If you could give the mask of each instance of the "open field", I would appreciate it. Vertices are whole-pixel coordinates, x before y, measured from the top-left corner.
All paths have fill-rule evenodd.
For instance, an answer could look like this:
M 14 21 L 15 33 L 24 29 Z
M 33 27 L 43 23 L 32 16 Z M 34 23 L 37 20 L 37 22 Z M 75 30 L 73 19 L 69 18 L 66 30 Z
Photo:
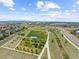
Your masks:
M 67 58 L 65 59 L 79 59 L 79 50 L 78 50 L 72 45 L 67 41 L 61 33 L 60 31 L 55 31 L 55 32 L 59 38 L 61 44 L 66 54 L 66 56 Z
M 52 59 L 76 59 L 74 58 L 78 59 L 79 57 L 79 50 L 78 50 L 67 41 L 63 36 L 59 30 L 55 28 L 56 29 L 52 29 L 50 34 L 49 45 L 50 49 L 51 53 L 50 51 Z
M 56 37 L 53 33 L 54 32 L 50 32 L 49 39 L 49 46 L 51 57 L 53 59 L 62 59 L 62 57 L 60 49 L 58 45 Z
M 70 59 L 79 59 L 79 50 L 78 50 L 65 39 L 60 32 L 58 33 L 57 33 L 61 40 L 61 43 L 64 49 L 67 53 L 68 54 Z
M 18 52 L 6 49 L 2 48 L 0 48 L 0 59 L 37 59 L 37 56 L 35 56 L 31 55 Z
M 54 32 L 57 37 L 57 42 L 59 47 L 62 54 L 63 59 L 70 59 L 70 58 L 67 52 L 66 52 L 64 47 L 61 41 L 61 39 L 65 39 L 62 34 L 61 36 L 59 33 L 60 33 L 59 30 L 58 30 L 54 31 Z

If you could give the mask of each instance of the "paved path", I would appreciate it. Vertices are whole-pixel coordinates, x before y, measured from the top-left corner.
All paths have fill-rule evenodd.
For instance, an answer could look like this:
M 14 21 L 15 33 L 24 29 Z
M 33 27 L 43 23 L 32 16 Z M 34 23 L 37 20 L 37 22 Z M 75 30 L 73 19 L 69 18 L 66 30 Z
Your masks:
M 48 31 L 48 35 L 46 43 L 43 49 L 38 58 L 39 59 L 41 59 L 42 56 L 46 48 L 47 48 L 47 51 L 48 59 L 51 59 L 49 47 L 48 41 L 49 39 L 49 33 Z
M 47 48 L 48 59 L 52 59 L 51 58 L 49 47 L 49 42 L 48 44 L 49 40 L 49 33 L 48 31 L 48 36 L 46 44 L 48 45 L 46 46 Z

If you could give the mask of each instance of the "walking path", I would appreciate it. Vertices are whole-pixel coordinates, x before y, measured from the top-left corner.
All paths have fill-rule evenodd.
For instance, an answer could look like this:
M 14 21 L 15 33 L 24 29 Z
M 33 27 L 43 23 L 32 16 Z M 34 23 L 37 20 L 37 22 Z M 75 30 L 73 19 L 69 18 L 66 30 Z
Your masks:
M 47 47 L 46 45 L 47 49 L 48 59 L 52 59 L 51 58 L 49 47 L 49 31 L 48 34 L 47 43 L 46 41 L 47 45 Z
M 48 35 L 46 43 L 43 49 L 38 58 L 39 59 L 41 59 L 42 56 L 46 48 L 47 48 L 48 59 L 51 59 L 49 48 L 49 42 L 48 44 L 49 38 L 49 33 L 48 31 Z

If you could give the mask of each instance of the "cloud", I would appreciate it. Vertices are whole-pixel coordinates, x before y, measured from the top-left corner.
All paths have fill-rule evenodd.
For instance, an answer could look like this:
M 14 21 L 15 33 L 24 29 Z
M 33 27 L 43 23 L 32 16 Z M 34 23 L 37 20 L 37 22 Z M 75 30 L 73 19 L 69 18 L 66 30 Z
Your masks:
M 16 9 L 12 8 L 8 8 L 12 11 L 14 11 Z
M 70 11 L 75 12 L 76 12 L 76 9 L 73 9 Z
M 71 6 L 74 8 L 77 6 L 75 4 Z
M 38 9 L 43 8 L 44 8 L 45 5 L 43 1 L 38 1 L 37 4 L 37 8 L 40 8 Z
M 69 12 L 65 12 L 67 13 L 63 13 L 67 16 L 71 15 L 71 13 Z
M 59 9 L 60 9 L 60 6 L 54 3 L 47 1 L 38 1 L 36 5 L 38 9 L 42 10 L 43 11 L 48 11 L 50 9 L 56 9 L 54 8 Z
M 69 10 L 65 10 L 65 12 L 69 12 Z
M 62 13 L 58 11 L 54 11 L 56 12 L 52 12 L 44 14 L 40 14 L 40 16 L 45 17 L 60 17 L 60 16 Z
M 79 5 L 79 1 L 76 1 L 76 4 Z
M 65 10 L 65 12 L 63 14 L 66 16 L 72 15 L 71 14 L 70 10 Z
M 1 4 L 7 7 L 11 10 L 12 10 L 12 11 L 16 9 L 13 8 L 15 4 L 13 0 L 0 0 L 0 4 Z
M 48 2 L 46 5 L 46 6 L 48 9 L 51 8 L 56 8 L 60 9 L 60 7 L 58 5 L 51 2 Z
M 4 15 L 0 13 L 0 18 L 1 20 L 6 17 Z
M 22 8 L 23 11 L 26 11 L 26 8 Z
M 16 4 L 12 1 L 14 0 L 0 0 L 0 3 L 7 7 L 12 7 Z

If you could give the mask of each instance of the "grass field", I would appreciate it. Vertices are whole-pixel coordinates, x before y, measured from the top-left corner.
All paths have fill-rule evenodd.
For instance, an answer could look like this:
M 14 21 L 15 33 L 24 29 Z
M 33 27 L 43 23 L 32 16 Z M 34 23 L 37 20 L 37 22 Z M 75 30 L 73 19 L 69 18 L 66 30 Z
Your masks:
M 35 56 L 31 55 L 18 52 L 6 49 L 2 48 L 0 48 L 0 59 L 37 59 L 37 56 Z
M 60 49 L 56 40 L 57 40 L 55 35 L 54 35 L 52 31 L 49 36 L 49 44 L 50 54 L 52 59 L 62 59 L 62 57 Z
M 46 34 L 48 34 L 44 31 L 40 31 L 32 30 L 27 36 L 27 37 L 36 36 L 38 40 L 45 39 L 47 38 Z
M 65 50 L 69 56 L 70 59 L 79 59 L 79 50 L 78 50 L 72 45 L 63 37 L 62 38 L 62 34 L 60 33 L 61 32 L 57 33 L 61 40 L 62 45 Z
M 58 30 L 54 31 L 54 32 L 57 37 L 57 42 L 58 44 L 63 57 L 63 59 L 70 59 L 70 57 L 66 51 L 67 50 L 63 47 L 65 47 L 61 41 L 63 41 L 60 39 L 65 39 L 62 34 L 61 35 L 59 30 Z
M 55 31 L 55 32 L 59 38 L 61 44 L 65 52 L 66 56 L 66 58 L 64 59 L 79 59 L 79 50 L 78 50 L 72 45 L 67 41 L 61 33 L 60 31 Z

